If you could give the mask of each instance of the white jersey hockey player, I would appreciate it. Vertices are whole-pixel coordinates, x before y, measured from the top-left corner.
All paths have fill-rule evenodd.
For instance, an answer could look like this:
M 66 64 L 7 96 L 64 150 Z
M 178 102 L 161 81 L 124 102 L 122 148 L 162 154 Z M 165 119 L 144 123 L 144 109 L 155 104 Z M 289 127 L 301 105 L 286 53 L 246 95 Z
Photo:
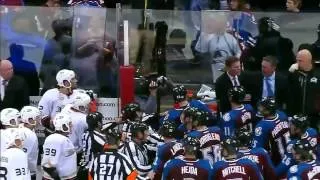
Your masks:
M 11 132 L 6 134 L 6 139 L 9 141 L 6 141 L 5 149 L 2 153 L 1 151 L 0 164 L 0 179 L 9 180 L 30 180 L 30 173 L 28 167 L 28 165 L 27 154 L 23 152 L 22 147 L 23 142 L 23 138 L 18 128 L 11 128 L 6 130 Z
M 18 110 L 17 109 L 9 108 L 4 108 L 0 113 L 0 118 L 1 124 L 3 129 L 0 129 L 0 153 L 6 149 L 5 147 L 8 139 L 7 138 L 6 134 L 8 133 L 7 129 L 17 128 L 19 123 L 20 118 L 20 114 Z
M 77 174 L 77 158 L 75 149 L 72 143 L 68 137 L 67 137 L 71 131 L 72 121 L 70 116 L 65 114 L 60 113 L 54 118 L 53 122 L 55 129 L 55 133 L 48 136 L 45 141 L 43 147 L 44 154 L 41 162 L 43 173 L 43 177 L 49 180 L 59 179 L 63 180 L 67 180 L 75 179 Z
M 64 106 L 68 104 L 72 104 L 76 95 L 77 95 L 78 91 L 73 91 L 73 87 L 75 87 L 77 82 L 76 76 L 74 72 L 75 71 L 64 69 L 58 72 L 56 76 L 57 84 L 58 88 L 54 88 L 49 90 L 44 94 L 39 102 L 39 110 L 41 111 L 42 119 L 46 119 L 46 117 L 50 120 L 54 119 L 55 115 L 60 112 L 64 107 Z M 47 125 L 42 122 L 45 127 Z
M 88 113 L 89 102 L 91 101 L 90 96 L 84 93 L 80 93 L 75 96 L 75 98 L 73 104 L 70 104 L 65 107 L 61 112 L 70 116 L 72 121 L 72 128 L 69 137 L 75 147 L 78 153 L 82 151 L 82 136 L 85 131 L 88 127 L 86 120 L 86 117 Z
M 28 164 L 32 180 L 36 180 L 37 168 L 38 153 L 39 151 L 38 143 L 38 139 L 34 130 L 35 127 L 40 118 L 40 112 L 37 107 L 28 106 L 24 106 L 20 112 L 21 116 L 21 121 L 22 123 L 19 129 L 24 135 L 25 137 L 23 145 L 23 150 L 26 154 L 27 152 L 28 160 Z

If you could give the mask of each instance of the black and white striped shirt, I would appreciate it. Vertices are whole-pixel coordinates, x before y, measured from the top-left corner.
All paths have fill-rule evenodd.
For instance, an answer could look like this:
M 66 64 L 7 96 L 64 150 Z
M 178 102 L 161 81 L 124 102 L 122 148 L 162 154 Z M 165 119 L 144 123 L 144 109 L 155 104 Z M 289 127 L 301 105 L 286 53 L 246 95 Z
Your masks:
M 91 163 L 97 155 L 98 153 L 103 152 L 104 145 L 106 144 L 106 136 L 96 131 L 86 131 L 82 136 L 82 142 L 83 148 L 82 146 L 83 153 L 81 163 L 80 165 L 85 168 L 88 169 L 90 168 Z
M 95 180 L 117 180 L 122 179 L 120 180 L 131 179 L 136 179 L 138 175 L 136 171 L 129 158 L 125 155 L 121 153 L 117 152 L 117 150 L 109 150 L 97 156 L 94 161 L 89 171 L 90 172 L 90 176 Z
M 150 171 L 152 167 L 149 164 L 148 152 L 147 148 L 144 144 L 140 145 L 139 145 L 133 141 L 132 141 L 125 143 L 123 147 L 122 152 L 129 157 L 135 168 L 136 168 L 140 175 L 145 175 Z

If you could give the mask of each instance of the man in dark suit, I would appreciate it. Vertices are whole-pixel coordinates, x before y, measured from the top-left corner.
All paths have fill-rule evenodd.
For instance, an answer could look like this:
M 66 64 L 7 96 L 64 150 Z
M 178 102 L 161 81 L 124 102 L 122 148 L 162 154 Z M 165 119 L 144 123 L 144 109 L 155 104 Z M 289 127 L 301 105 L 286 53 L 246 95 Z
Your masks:
M 226 72 L 221 75 L 216 81 L 215 88 L 218 105 L 219 113 L 223 114 L 231 110 L 231 106 L 229 102 L 227 94 L 230 88 L 234 87 L 235 86 L 243 86 L 246 91 L 247 95 L 246 96 L 245 101 L 250 101 L 251 99 L 250 90 L 248 82 L 249 79 L 247 74 L 241 73 L 241 66 L 239 58 L 235 57 L 230 57 L 225 61 Z
M 256 105 L 258 101 L 264 97 L 275 97 L 277 103 L 279 108 L 282 109 L 286 109 L 287 95 L 287 84 L 288 86 L 287 78 L 281 75 L 280 73 L 276 72 L 277 66 L 278 61 L 276 57 L 272 56 L 267 56 L 262 59 L 261 68 L 261 72 L 252 77 L 256 77 L 251 81 L 255 81 L 255 85 L 252 89 L 253 94 L 252 95 L 252 102 Z
M 8 60 L 1 60 L 0 65 L 0 110 L 4 109 L 5 108 L 15 108 L 19 110 L 24 106 L 30 104 L 27 85 L 23 79 L 19 77 L 14 75 L 13 67 L 12 63 Z

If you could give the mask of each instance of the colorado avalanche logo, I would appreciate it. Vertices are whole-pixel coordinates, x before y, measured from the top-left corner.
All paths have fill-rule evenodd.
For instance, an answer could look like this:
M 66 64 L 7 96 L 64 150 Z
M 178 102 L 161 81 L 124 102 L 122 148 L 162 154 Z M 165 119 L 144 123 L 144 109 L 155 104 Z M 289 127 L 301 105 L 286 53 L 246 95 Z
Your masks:
M 262 128 L 261 127 L 257 127 L 256 129 L 255 127 L 255 134 L 256 136 L 260 136 L 262 133 Z

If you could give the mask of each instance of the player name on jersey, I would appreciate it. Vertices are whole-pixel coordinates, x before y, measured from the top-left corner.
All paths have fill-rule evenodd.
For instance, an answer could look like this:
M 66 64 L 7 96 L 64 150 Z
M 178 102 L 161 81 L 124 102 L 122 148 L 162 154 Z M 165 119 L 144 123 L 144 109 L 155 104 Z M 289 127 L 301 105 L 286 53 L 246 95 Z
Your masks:
M 231 166 L 229 167 L 228 167 L 222 170 L 222 174 L 224 178 L 225 177 L 231 174 L 238 173 L 238 174 L 242 174 L 246 175 L 247 173 L 245 172 L 245 168 L 241 166 Z
M 191 174 L 197 176 L 198 174 L 198 169 L 196 167 L 192 166 L 184 166 L 182 167 L 181 168 L 181 174 Z
M 178 143 L 177 143 L 173 146 L 172 147 L 170 150 L 173 156 L 177 154 L 177 153 L 183 149 L 183 148 L 182 144 Z
M 275 126 L 275 127 L 272 132 L 272 136 L 275 137 L 277 136 L 280 131 L 284 129 L 288 129 L 289 128 L 289 124 L 285 121 L 281 122 Z
M 314 179 L 312 178 L 320 173 L 320 166 L 316 166 L 312 168 L 312 170 L 307 173 L 308 179 Z
M 243 158 L 249 159 L 250 160 L 258 164 L 259 164 L 259 157 L 256 155 L 244 155 L 246 156 L 242 157 Z
M 207 142 L 212 141 L 220 141 L 220 135 L 216 133 L 209 133 L 207 134 L 206 134 L 200 138 L 200 147 L 201 147 L 207 143 Z

